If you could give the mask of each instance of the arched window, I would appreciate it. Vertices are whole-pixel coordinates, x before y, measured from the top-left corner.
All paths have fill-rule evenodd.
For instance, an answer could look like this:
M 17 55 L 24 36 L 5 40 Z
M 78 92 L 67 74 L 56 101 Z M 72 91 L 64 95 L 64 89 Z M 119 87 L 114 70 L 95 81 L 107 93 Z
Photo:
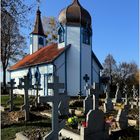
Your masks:
M 89 28 L 88 23 L 86 27 L 83 31 L 83 43 L 89 45 L 90 45 L 90 41 L 92 33 L 92 31 L 90 27 Z
M 59 43 L 65 42 L 64 41 L 64 31 L 61 26 L 58 31 L 59 39 Z
M 42 37 L 39 37 L 39 45 L 44 45 L 44 41 Z
M 34 83 L 39 84 L 40 84 L 41 76 L 40 71 L 39 73 L 39 68 L 37 66 L 36 69 L 35 76 L 36 82 Z

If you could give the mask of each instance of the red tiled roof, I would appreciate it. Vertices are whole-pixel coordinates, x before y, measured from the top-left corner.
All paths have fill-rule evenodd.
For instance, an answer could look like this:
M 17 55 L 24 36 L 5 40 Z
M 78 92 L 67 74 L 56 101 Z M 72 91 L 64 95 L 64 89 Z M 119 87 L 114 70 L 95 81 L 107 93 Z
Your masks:
M 51 62 L 55 59 L 63 52 L 66 50 L 65 47 L 64 47 L 60 49 L 58 48 L 58 44 L 51 44 L 51 45 L 44 47 L 34 53 L 30 55 L 25 56 L 23 59 L 19 61 L 14 65 L 9 68 L 9 71 L 18 69 L 30 66 L 39 64 L 43 63 L 47 63 Z M 66 48 L 68 48 L 67 46 Z

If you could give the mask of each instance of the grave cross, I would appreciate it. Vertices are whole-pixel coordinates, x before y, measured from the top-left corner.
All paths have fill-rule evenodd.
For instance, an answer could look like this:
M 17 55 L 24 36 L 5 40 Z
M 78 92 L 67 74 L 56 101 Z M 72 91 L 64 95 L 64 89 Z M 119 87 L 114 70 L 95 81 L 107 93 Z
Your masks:
M 19 80 L 19 84 L 18 88 L 20 89 L 24 89 L 25 92 L 24 97 L 24 104 L 22 108 L 22 110 L 25 110 L 25 121 L 28 121 L 29 119 L 29 103 L 28 94 L 28 90 L 32 88 L 33 86 L 29 83 L 31 82 L 27 76 L 24 76 L 24 78 L 20 78 Z
M 85 77 L 84 75 L 83 79 L 85 82 L 86 83 L 85 88 L 86 92 L 86 96 L 89 96 L 88 91 L 89 86 L 88 88 L 88 82 L 90 78 L 89 78 L 88 74 L 85 74 Z
M 56 76 L 54 76 L 54 83 L 48 83 L 48 89 L 53 89 L 53 95 L 51 96 L 46 96 L 42 97 L 44 96 L 39 97 L 39 102 L 41 103 L 52 102 L 52 130 L 48 135 L 43 138 L 45 140 L 58 140 L 58 135 L 59 131 L 63 128 L 65 124 L 65 120 L 64 120 L 60 122 L 59 121 L 58 116 L 59 118 L 59 108 L 60 110 L 61 108 L 60 113 L 62 113 L 62 105 L 61 107 L 62 102 L 60 101 L 63 101 L 63 106 L 66 106 L 67 99 L 68 99 L 66 95 L 67 94 L 62 93 L 62 94 L 59 93 L 59 89 L 64 89 L 64 85 L 63 83 L 59 83 L 59 78 Z M 69 110 L 67 109 L 69 108 L 65 109 L 65 110 Z
M 13 90 L 18 88 L 13 86 L 16 84 L 15 79 L 11 79 L 10 82 L 7 83 L 11 86 L 9 87 L 10 91 L 10 100 L 7 102 L 10 103 L 10 111 L 13 111 Z
M 100 88 L 99 83 L 95 83 L 94 81 L 93 86 L 93 88 L 91 90 L 91 94 L 95 95 L 95 109 L 98 109 L 99 103 L 99 95 L 101 92 Z

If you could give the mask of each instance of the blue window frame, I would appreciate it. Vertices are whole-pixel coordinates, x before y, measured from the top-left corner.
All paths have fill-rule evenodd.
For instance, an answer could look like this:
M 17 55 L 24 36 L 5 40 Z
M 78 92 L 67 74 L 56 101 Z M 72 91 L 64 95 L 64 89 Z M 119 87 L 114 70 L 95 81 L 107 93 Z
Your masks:
M 64 41 L 64 31 L 61 26 L 58 31 L 59 39 L 59 43 L 65 42 Z

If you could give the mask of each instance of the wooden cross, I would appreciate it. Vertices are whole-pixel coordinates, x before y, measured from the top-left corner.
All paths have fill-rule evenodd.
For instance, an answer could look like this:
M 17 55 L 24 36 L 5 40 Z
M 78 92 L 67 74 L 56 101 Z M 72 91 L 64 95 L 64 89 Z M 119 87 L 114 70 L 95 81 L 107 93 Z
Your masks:
M 11 86 L 9 87 L 10 91 L 10 100 L 7 102 L 10 103 L 10 111 L 13 111 L 13 90 L 18 88 L 13 86 L 16 84 L 15 79 L 11 79 L 10 82 L 7 83 Z
M 59 78 L 56 76 L 54 76 L 54 83 L 48 83 L 48 89 L 53 89 L 53 94 L 54 95 L 50 96 L 39 97 L 39 102 L 41 103 L 52 102 L 52 130 L 48 135 L 43 138 L 45 140 L 58 140 L 58 134 L 61 129 L 65 126 L 65 120 L 64 120 L 59 123 L 59 119 L 57 118 L 59 117 L 58 110 L 59 112 L 58 106 L 61 109 L 59 103 L 61 102 L 59 101 L 65 100 L 66 103 L 66 94 L 62 93 L 62 94 L 59 93 L 59 89 L 64 89 L 64 85 L 63 83 L 59 83 Z M 61 111 L 63 110 L 59 110 Z M 64 104 L 63 105 L 64 107 Z
M 26 75 L 25 77 L 24 75 L 24 78 L 20 78 L 20 80 L 18 88 L 20 89 L 24 89 L 25 92 L 24 97 L 24 104 L 22 108 L 22 110 L 25 110 L 25 121 L 28 121 L 29 119 L 29 105 L 28 92 L 29 88 L 30 89 L 34 87 L 29 83 L 31 82 Z

